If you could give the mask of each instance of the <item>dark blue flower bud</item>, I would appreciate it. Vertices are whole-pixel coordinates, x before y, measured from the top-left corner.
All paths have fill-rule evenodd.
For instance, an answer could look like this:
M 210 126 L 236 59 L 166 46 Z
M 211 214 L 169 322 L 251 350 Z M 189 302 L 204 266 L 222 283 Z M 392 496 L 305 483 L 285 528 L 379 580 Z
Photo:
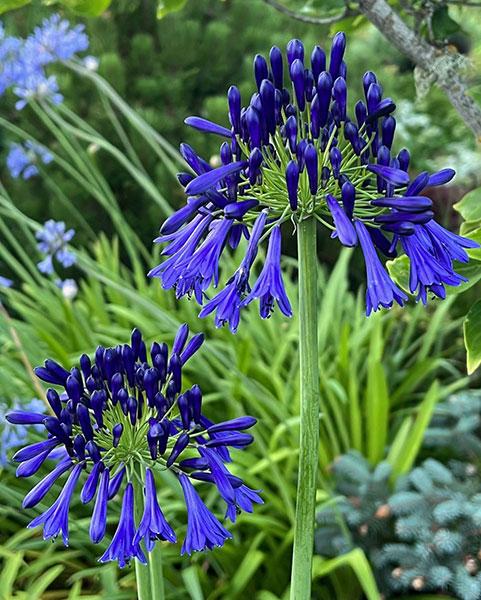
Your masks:
M 409 196 L 417 195 L 427 187 L 429 179 L 429 174 L 425 171 L 419 174 L 408 186 L 406 190 L 406 195 Z
M 198 385 L 194 385 L 190 390 L 188 397 L 191 409 L 192 417 L 193 421 L 197 424 L 199 424 L 201 419 L 202 395 L 201 389 Z
M 381 198 L 370 201 L 373 206 L 377 206 L 389 208 L 404 212 L 423 212 L 432 208 L 432 201 L 428 197 L 422 196 L 401 196 L 403 197 Z
M 201 457 L 185 459 L 178 464 L 182 469 L 189 468 L 199 470 L 205 470 L 209 468 L 209 462 L 205 458 Z
M 188 398 L 189 394 L 185 393 L 178 396 L 177 402 L 182 422 L 184 430 L 189 430 L 190 428 L 191 416 L 190 403 Z
M 360 100 L 356 103 L 355 107 L 355 111 L 357 123 L 359 128 L 365 123 L 367 116 L 367 108 L 365 104 Z
M 221 162 L 225 165 L 230 164 L 232 161 L 232 152 L 230 144 L 226 142 L 225 142 L 221 144 L 220 150 L 220 154 Z
M 106 394 L 104 390 L 97 390 L 92 393 L 91 398 L 91 406 L 93 410 L 95 418 L 99 427 L 103 427 L 103 411 L 106 400 Z
M 320 73 L 326 70 L 326 56 L 324 50 L 318 46 L 315 46 L 311 54 L 311 67 L 315 82 L 319 81 L 318 80 Z
M 368 71 L 364 74 L 363 79 L 363 83 L 364 93 L 367 99 L 367 97 L 368 91 L 371 84 L 377 84 L 377 80 L 376 76 L 373 72 L 369 71 Z
M 387 166 L 370 164 L 367 168 L 374 173 L 384 178 L 388 183 L 392 183 L 396 186 L 403 186 L 409 184 L 409 176 L 403 171 Z
M 376 83 L 372 83 L 369 87 L 367 93 L 366 99 L 367 103 L 368 114 L 375 113 L 376 109 L 381 101 L 382 94 L 380 86 Z
M 36 375 L 45 382 L 60 385 L 65 385 L 66 380 L 71 374 L 59 364 L 52 360 L 46 360 L 43 367 L 38 367 L 34 369 Z
M 235 133 L 238 134 L 240 133 L 240 127 L 241 105 L 241 96 L 239 91 L 236 86 L 231 86 L 228 91 L 227 95 L 228 99 L 229 111 L 229 119 Z
M 97 445 L 93 440 L 89 440 L 86 444 L 86 451 L 90 456 L 92 459 L 94 463 L 99 463 L 101 460 L 101 455 L 99 449 Z
M 296 152 L 296 156 L 299 167 L 301 173 L 304 169 L 305 162 L 304 158 L 304 154 L 307 144 L 307 140 L 303 139 L 302 138 L 297 146 Z
M 381 129 L 382 135 L 382 144 L 387 147 L 391 149 L 393 141 L 395 131 L 396 123 L 395 119 L 390 115 L 383 120 Z
M 232 435 L 228 436 L 217 437 L 208 441 L 205 445 L 206 447 L 215 448 L 225 446 L 233 446 L 239 448 L 241 448 L 251 444 L 254 440 L 253 436 L 249 434 L 233 433 Z
M 306 147 L 304 154 L 305 163 L 309 181 L 309 185 L 310 191 L 312 195 L 316 195 L 318 187 L 318 156 L 317 151 L 315 147 L 311 142 Z
M 192 116 L 185 119 L 184 123 L 189 126 L 205 133 L 210 133 L 224 137 L 230 138 L 232 134 L 230 130 L 209 120 L 196 116 Z
M 117 372 L 117 356 L 115 350 L 110 348 L 105 351 L 104 356 L 104 368 L 105 376 L 109 382 L 113 374 Z
M 77 434 L 74 439 L 73 444 L 74 451 L 79 460 L 84 460 L 85 456 L 85 449 L 86 441 L 83 435 L 81 434 Z
M 345 80 L 341 77 L 338 77 L 334 82 L 332 92 L 334 98 L 337 104 L 339 112 L 339 120 L 344 122 L 346 118 L 347 96 L 347 88 Z
M 287 52 L 288 66 L 290 67 L 294 61 L 297 59 L 304 63 L 304 47 L 301 41 L 297 39 L 293 39 L 288 42 L 287 47 Z
M 281 50 L 277 47 L 273 46 L 270 51 L 269 55 L 274 84 L 278 90 L 282 90 L 283 86 L 283 59 Z
M 327 166 L 323 166 L 321 170 L 321 185 L 324 189 L 325 188 L 329 180 L 330 176 L 330 170 Z
M 314 78 L 312 73 L 309 69 L 305 69 L 305 97 L 307 102 L 311 102 L 314 96 L 315 92 L 315 85 Z
M 262 153 L 259 148 L 254 148 L 251 152 L 249 158 L 249 180 L 251 185 L 255 184 L 260 171 L 260 168 L 263 161 L 263 157 Z
M 351 182 L 347 181 L 342 185 L 341 192 L 341 197 L 344 209 L 345 212 L 349 219 L 352 219 L 353 215 L 355 199 L 356 192 L 355 187 Z
M 315 94 L 311 104 L 310 110 L 311 114 L 311 128 L 310 128 L 312 139 L 318 139 L 320 135 L 321 130 L 320 117 L 320 110 L 319 99 L 318 94 Z
M 135 328 L 134 328 L 131 334 L 131 347 L 135 358 L 138 358 L 140 349 L 140 347 L 142 340 L 142 335 L 139 329 Z
M 93 431 L 90 419 L 90 414 L 87 408 L 83 404 L 79 403 L 76 408 L 76 412 L 80 427 L 84 436 L 87 440 L 93 440 Z
M 110 382 L 110 389 L 113 403 L 116 404 L 117 402 L 117 394 L 119 390 L 123 387 L 123 376 L 119 373 L 115 373 L 117 374 L 114 374 Z
M 434 214 L 432 211 L 413 212 L 407 212 L 402 211 L 398 212 L 393 212 L 376 216 L 374 219 L 375 222 L 385 224 L 390 224 L 399 222 L 403 221 L 410 222 L 416 224 L 424 224 L 428 222 L 433 218 Z
M 126 389 L 123 388 L 118 391 L 117 396 L 118 401 L 125 416 L 127 416 L 128 412 L 128 397 L 129 399 L 128 393 Z
M 268 79 L 268 75 L 269 76 L 267 63 L 265 59 L 261 54 L 256 54 L 254 60 L 254 72 L 257 88 L 260 89 L 261 84 L 264 79 Z
M 329 71 L 333 79 L 336 79 L 339 75 L 339 71 L 341 63 L 343 59 L 344 54 L 346 45 L 346 35 L 342 32 L 338 32 L 334 37 L 331 47 L 330 62 L 329 67 Z
M 122 483 L 125 472 L 125 468 L 123 465 L 122 468 L 110 479 L 108 491 L 108 499 L 111 500 L 118 492 Z
M 329 155 L 330 160 L 333 174 L 336 179 L 339 177 L 342 159 L 342 155 L 340 150 L 336 147 L 332 147 L 330 150 Z
M 172 349 L 172 354 L 179 354 L 184 348 L 188 338 L 189 330 L 189 326 L 184 322 L 178 329 L 173 342 Z
M 262 135 L 262 131 L 260 119 L 259 114 L 256 109 L 251 106 L 249 106 L 246 111 L 245 116 L 248 132 L 250 140 L 250 144 L 251 148 L 257 147 L 261 147 Z
M 122 360 L 127 377 L 128 382 L 131 387 L 134 385 L 135 373 L 135 369 L 134 367 L 135 363 L 135 359 L 133 351 L 131 347 L 126 344 L 122 348 Z
M 264 79 L 261 84 L 260 89 L 260 96 L 262 104 L 263 113 L 266 121 L 268 132 L 272 135 L 276 132 L 276 127 L 275 95 L 275 88 L 271 81 Z
M 185 187 L 194 177 L 191 173 L 187 173 L 183 172 L 184 173 L 177 173 L 177 178 L 182 187 Z
M 68 408 L 62 408 L 61 412 L 60 410 L 59 420 L 63 423 L 70 429 L 72 425 L 73 422 L 72 415 L 67 409 Z
M 438 186 L 443 185 L 447 183 L 453 179 L 456 173 L 453 169 L 447 168 L 439 171 L 429 176 L 428 186 Z
M 389 232 L 393 233 L 397 235 L 411 235 L 416 231 L 416 226 L 411 222 L 406 221 L 404 222 L 386 223 L 382 225 L 382 229 Z
M 290 116 L 286 121 L 285 126 L 285 131 L 291 152 L 294 153 L 296 152 L 297 144 L 297 121 L 294 116 Z
M 175 393 L 179 393 L 181 389 L 181 363 L 180 358 L 178 354 L 172 354 L 169 362 L 168 371 L 172 376 L 172 380 Z
M 230 431 L 241 431 L 252 427 L 256 424 L 257 420 L 253 417 L 249 416 L 245 416 L 236 418 L 226 421 L 215 424 L 207 428 L 207 432 L 210 434 L 214 433 Z
M 51 416 L 46 416 L 43 422 L 46 430 L 52 435 L 56 437 L 60 440 L 65 443 L 68 439 L 60 425 L 61 425 L 59 419 L 55 417 Z
M 169 467 L 175 462 L 178 457 L 188 445 L 190 441 L 188 434 L 182 433 L 176 441 L 173 448 L 171 453 L 168 459 L 167 458 L 166 466 Z
M 91 372 L 91 362 L 89 357 L 85 354 L 83 354 L 80 358 L 80 367 L 84 376 L 85 380 L 86 379 L 90 376 Z
M 201 346 L 204 340 L 204 334 L 200 333 L 192 337 L 188 343 L 185 349 L 180 356 L 181 365 L 183 365 L 190 359 L 193 354 L 195 354 Z
M 332 91 L 333 79 L 329 73 L 324 71 L 319 76 L 317 84 L 317 89 L 319 101 L 319 119 L 320 127 L 324 127 L 327 122 Z
M 242 219 L 247 212 L 258 205 L 260 203 L 256 200 L 252 199 L 239 202 L 232 203 L 227 205 L 224 210 L 225 217 L 231 218 Z
M 128 415 L 129 413 L 130 420 L 132 425 L 136 425 L 135 424 L 137 420 L 137 414 L 138 404 L 137 400 L 133 397 L 129 396 L 127 403 Z
M 46 393 L 46 398 L 54 413 L 59 416 L 62 409 L 62 404 L 59 396 L 57 392 L 53 389 L 49 388 Z
M 113 447 L 118 447 L 121 436 L 123 432 L 123 425 L 120 423 L 114 426 L 112 430 L 113 438 Z
M 298 204 L 298 194 L 299 172 L 299 167 L 296 161 L 290 160 L 286 168 L 286 183 L 288 194 L 289 201 L 290 205 L 292 211 L 296 211 Z
M 290 66 L 290 76 L 293 83 L 297 104 L 298 107 L 301 112 L 305 110 L 305 85 L 304 66 L 301 60 L 295 59 Z
M 294 116 L 296 119 L 297 117 L 297 111 L 296 107 L 291 104 L 288 104 L 285 109 L 286 116 L 289 117 Z
M 408 150 L 404 148 L 399 152 L 397 157 L 399 162 L 399 168 L 404 171 L 407 172 L 409 167 L 410 159 L 410 154 Z

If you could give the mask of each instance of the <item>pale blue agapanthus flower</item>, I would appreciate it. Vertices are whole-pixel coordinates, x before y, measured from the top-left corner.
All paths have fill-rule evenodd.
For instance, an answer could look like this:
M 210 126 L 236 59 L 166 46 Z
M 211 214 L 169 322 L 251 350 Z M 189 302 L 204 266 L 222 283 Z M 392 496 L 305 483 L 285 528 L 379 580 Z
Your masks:
M 49 275 L 54 273 L 54 267 L 53 260 L 55 259 L 65 268 L 71 267 L 76 261 L 76 255 L 68 249 L 67 245 L 71 241 L 75 234 L 75 229 L 66 229 L 66 224 L 62 221 L 57 222 L 51 219 L 45 223 L 43 228 L 35 234 L 38 241 L 37 247 L 44 256 L 43 260 L 38 263 L 38 269 L 43 273 Z
M 46 165 L 53 161 L 53 155 L 44 147 L 30 140 L 28 140 L 21 144 L 17 143 L 11 143 L 6 163 L 10 173 L 13 178 L 17 178 L 22 177 L 25 181 L 39 173 L 38 164 L 42 163 Z
M 28 431 L 26 427 L 20 427 L 12 425 L 6 418 L 6 414 L 12 410 L 23 410 L 35 412 L 44 410 L 45 406 L 41 400 L 35 398 L 27 402 L 15 401 L 13 407 L 5 401 L 0 401 L 0 466 L 5 467 L 10 460 L 10 452 L 16 448 L 26 443 L 28 436 Z
M 33 99 L 47 100 L 54 104 L 60 104 L 63 100 L 56 77 L 45 70 L 49 65 L 75 59 L 78 53 L 84 52 L 89 47 L 89 41 L 82 24 L 73 26 L 66 20 L 56 14 L 44 20 L 26 39 L 6 35 L 4 27 L 0 24 L 0 96 L 7 90 L 11 89 L 18 98 L 15 107 L 20 111 Z

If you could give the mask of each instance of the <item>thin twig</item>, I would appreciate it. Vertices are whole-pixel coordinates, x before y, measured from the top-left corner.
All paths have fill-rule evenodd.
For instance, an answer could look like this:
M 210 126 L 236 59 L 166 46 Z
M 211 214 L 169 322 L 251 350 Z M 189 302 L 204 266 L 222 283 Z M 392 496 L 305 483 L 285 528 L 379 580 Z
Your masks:
M 319 25 L 328 25 L 333 24 L 345 18 L 358 14 L 358 12 L 354 11 L 347 7 L 340 14 L 327 17 L 309 16 L 293 10 L 276 0 L 264 0 L 265 3 L 280 12 L 294 19 L 305 23 Z
M 45 397 L 45 393 L 34 372 L 16 329 L 10 316 L 4 305 L 0 301 L 0 313 L 3 317 L 6 323 L 12 340 L 16 348 L 19 353 L 20 359 L 24 367 L 32 382 L 34 388 L 39 397 L 46 405 L 49 412 L 53 412 Z

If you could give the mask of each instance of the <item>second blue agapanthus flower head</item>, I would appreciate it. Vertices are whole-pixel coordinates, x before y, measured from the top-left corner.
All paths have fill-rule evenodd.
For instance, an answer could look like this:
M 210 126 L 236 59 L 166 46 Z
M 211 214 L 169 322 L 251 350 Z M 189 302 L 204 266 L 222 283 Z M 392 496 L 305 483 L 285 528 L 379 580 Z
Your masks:
M 33 520 L 29 527 L 43 526 L 44 539 L 61 536 L 65 545 L 69 544 L 69 506 L 74 493 L 80 491 L 81 502 L 93 504 L 89 535 L 94 543 L 100 543 L 106 534 L 109 505 L 121 500 L 121 514 L 110 544 L 100 558 L 101 562 L 116 560 L 122 568 L 133 558 L 146 562 L 145 550 L 150 553 L 158 539 L 174 543 L 177 539 L 175 531 L 164 515 L 157 498 L 160 472 L 169 470 L 177 477 L 184 496 L 187 512 L 187 530 L 181 553 L 190 553 L 223 545 L 232 535 L 206 506 L 197 491 L 197 484 L 202 482 L 215 487 L 226 506 L 226 517 L 234 522 L 240 510 L 251 512 L 254 504 L 262 502 L 258 492 L 247 487 L 241 479 L 231 474 L 227 465 L 232 461 L 229 448 L 242 449 L 252 443 L 253 437 L 244 431 L 255 425 L 255 418 L 246 416 L 215 423 L 206 417 L 203 410 L 201 389 L 195 384 L 185 390 L 181 369 L 203 343 L 202 333 L 189 338 L 187 325 L 179 327 L 170 352 L 166 344 L 153 342 L 148 352 L 139 330 L 134 330 L 130 343 L 110 348 L 97 347 L 93 360 L 82 354 L 78 365 L 69 371 L 50 359 L 35 371 L 37 376 L 53 386 L 46 394 L 52 414 L 15 410 L 6 415 L 11 424 L 43 426 L 46 438 L 23 448 L 15 454 L 18 477 L 31 477 L 48 461 L 54 461 L 47 475 L 37 483 L 24 499 L 23 508 L 33 508 L 47 495 L 55 483 L 65 478 L 61 492 L 48 509 Z M 136 521 L 134 509 L 139 500 L 136 490 L 140 490 L 142 519 Z
M 175 288 L 177 296 L 192 295 L 203 305 L 200 316 L 214 313 L 217 327 L 226 323 L 236 332 L 242 309 L 254 300 L 259 300 L 261 317 L 268 317 L 276 305 L 288 317 L 292 311 L 283 284 L 281 266 L 281 226 L 290 222 L 295 226 L 304 219 L 314 218 L 345 246 L 360 246 L 366 263 L 367 313 L 407 301 L 407 296 L 391 279 L 380 257 L 394 258 L 400 249 L 408 256 L 411 266 L 410 291 L 425 303 L 428 293 L 441 297 L 445 295 L 444 285 L 459 285 L 464 279 L 454 271 L 453 260 L 467 261 L 466 249 L 476 247 L 472 241 L 450 233 L 433 220 L 432 202 L 425 192 L 426 188 L 445 184 L 454 177 L 454 170 L 446 169 L 434 174 L 422 173 L 412 180 L 408 173 L 410 155 L 406 149 L 393 150 L 396 122 L 394 118 L 395 102 L 383 96 L 383 90 L 374 73 L 367 71 L 363 77 L 364 97 L 356 102 L 353 116 L 348 111 L 347 67 L 344 58 L 346 39 L 342 32 L 334 36 L 329 56 L 317 45 L 307 58 L 302 41 L 290 40 L 285 56 L 278 47 L 272 47 L 268 60 L 257 54 L 254 60 L 255 92 L 245 104 L 237 87 L 231 86 L 227 93 L 229 128 L 198 117 L 189 117 L 185 123 L 201 131 L 225 138 L 218 151 L 223 165 L 214 168 L 188 145 L 181 145 L 181 153 L 192 171 L 178 174 L 188 202 L 163 224 L 156 242 L 166 244 L 162 253 L 166 259 L 149 274 L 161 279 L 164 289 Z M 217 293 L 210 292 L 220 284 L 218 261 L 227 248 L 236 249 L 241 243 L 245 248 L 245 255 L 237 269 Z M 267 245 L 264 266 L 257 277 L 254 261 L 263 242 Z

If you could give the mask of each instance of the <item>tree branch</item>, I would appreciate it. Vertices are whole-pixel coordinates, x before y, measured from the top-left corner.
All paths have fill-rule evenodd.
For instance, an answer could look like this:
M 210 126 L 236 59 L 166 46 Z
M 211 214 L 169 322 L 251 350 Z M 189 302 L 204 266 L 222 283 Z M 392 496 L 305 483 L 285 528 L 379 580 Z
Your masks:
M 468 87 L 459 71 L 460 58 L 458 53 L 436 49 L 410 29 L 397 13 L 391 7 L 385 0 L 359 0 L 359 10 L 383 35 L 390 42 L 400 51 L 410 58 L 420 69 L 426 72 L 426 76 L 433 79 L 443 90 L 452 104 L 467 126 L 471 129 L 477 140 L 481 142 L 481 108 L 468 93 Z
M 460 55 L 455 52 L 438 49 L 432 46 L 407 25 L 393 8 L 384 0 L 358 0 L 358 10 L 354 11 L 347 6 L 343 14 L 333 17 L 324 17 L 308 16 L 288 8 L 276 0 L 262 0 L 267 4 L 282 13 L 294 19 L 307 23 L 318 25 L 332 24 L 344 18 L 358 14 L 364 15 L 381 33 L 385 38 L 401 52 L 407 56 L 425 73 L 427 78 L 437 83 L 445 93 L 453 106 L 469 129 L 473 132 L 477 140 L 481 143 L 481 108 L 468 93 L 468 86 L 459 71 Z M 467 4 L 471 0 L 447 0 L 451 2 Z
M 342 13 L 328 17 L 321 17 L 305 15 L 299 12 L 292 10 L 276 0 L 262 0 L 268 5 L 280 12 L 294 19 L 305 23 L 319 25 L 328 25 L 333 24 L 345 18 L 359 13 L 350 9 L 346 6 Z

